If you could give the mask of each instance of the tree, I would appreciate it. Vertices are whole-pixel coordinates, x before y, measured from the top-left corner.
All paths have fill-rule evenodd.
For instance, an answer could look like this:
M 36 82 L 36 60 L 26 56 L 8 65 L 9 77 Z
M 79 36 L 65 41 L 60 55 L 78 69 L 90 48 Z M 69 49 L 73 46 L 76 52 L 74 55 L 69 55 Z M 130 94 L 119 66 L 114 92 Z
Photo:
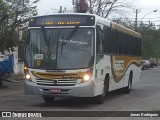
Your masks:
M 133 7 L 132 3 L 133 4 L 132 0 L 131 2 L 130 2 L 126 0 L 89 0 L 89 11 L 90 13 L 98 15 L 103 17 L 106 18 L 112 13 L 122 15 L 127 14 L 128 9 L 132 9 Z
M 160 51 L 160 29 L 156 29 L 155 24 L 151 23 L 150 23 L 146 25 L 142 23 L 141 23 L 140 27 L 138 29 L 142 36 L 142 57 L 146 59 L 149 59 L 150 57 L 155 58 L 160 58 L 160 53 L 159 55 Z
M 4 19 L 0 19 L 2 20 L 0 21 L 4 20 L 3 21 L 1 26 L 5 26 L 3 27 L 5 28 L 1 27 L 1 31 L 2 31 L 0 36 L 0 48 L 4 49 L 2 50 L 7 49 L 12 48 L 12 47 L 17 45 L 19 37 L 19 29 L 20 29 L 25 26 L 25 24 L 29 21 L 29 17 L 33 16 L 37 14 L 36 6 L 32 6 L 36 3 L 40 1 L 39 0 L 35 0 L 32 2 L 29 0 L 0 0 L 3 6 L 4 6 L 1 11 L 6 11 L 4 15 L 3 16 Z
M 6 34 L 8 29 L 9 29 L 8 22 L 10 14 L 9 15 L 10 12 L 8 7 L 6 3 L 3 2 L 3 0 L 0 0 L 0 51 L 3 51 L 5 47 L 7 42 L 4 40 Z

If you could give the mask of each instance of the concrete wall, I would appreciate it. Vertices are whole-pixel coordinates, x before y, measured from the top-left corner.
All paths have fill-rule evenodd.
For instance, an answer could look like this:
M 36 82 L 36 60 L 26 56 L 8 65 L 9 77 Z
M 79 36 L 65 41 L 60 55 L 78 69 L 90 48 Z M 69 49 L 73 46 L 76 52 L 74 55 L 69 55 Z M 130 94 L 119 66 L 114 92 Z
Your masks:
M 14 50 L 13 54 L 14 56 L 14 69 L 13 67 L 14 73 L 15 75 L 19 75 L 23 74 L 23 70 L 24 64 L 23 62 L 18 62 L 18 47 L 15 47 Z

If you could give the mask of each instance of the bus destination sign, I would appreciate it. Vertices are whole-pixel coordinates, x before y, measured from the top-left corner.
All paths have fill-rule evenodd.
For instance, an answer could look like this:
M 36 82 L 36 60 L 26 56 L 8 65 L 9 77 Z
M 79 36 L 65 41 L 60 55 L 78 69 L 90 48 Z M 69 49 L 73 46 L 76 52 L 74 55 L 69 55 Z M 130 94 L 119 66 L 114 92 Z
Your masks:
M 43 16 L 31 18 L 29 23 L 29 27 L 33 27 L 46 26 L 77 26 L 75 25 L 84 26 L 91 26 L 95 25 L 95 18 L 94 16 L 90 16 L 84 15 L 85 16 L 75 15 L 52 15 L 48 16 Z

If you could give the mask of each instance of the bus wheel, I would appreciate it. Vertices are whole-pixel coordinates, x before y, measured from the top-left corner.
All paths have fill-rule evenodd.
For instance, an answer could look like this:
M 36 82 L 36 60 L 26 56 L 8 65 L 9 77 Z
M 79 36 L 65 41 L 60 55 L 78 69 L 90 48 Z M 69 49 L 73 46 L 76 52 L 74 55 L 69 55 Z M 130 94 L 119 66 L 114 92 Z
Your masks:
M 132 88 L 132 77 L 134 76 L 130 73 L 128 82 L 128 86 L 123 89 L 125 94 L 129 94 Z
M 2 88 L 2 80 L 0 78 L 0 88 Z
M 95 103 L 98 104 L 103 104 L 105 100 L 106 95 L 108 95 L 109 84 L 109 80 L 107 79 L 105 79 L 104 84 L 103 93 L 102 94 L 95 97 L 94 100 L 95 98 Z
M 48 103 L 53 103 L 55 99 L 55 97 L 49 97 L 43 96 L 45 102 Z

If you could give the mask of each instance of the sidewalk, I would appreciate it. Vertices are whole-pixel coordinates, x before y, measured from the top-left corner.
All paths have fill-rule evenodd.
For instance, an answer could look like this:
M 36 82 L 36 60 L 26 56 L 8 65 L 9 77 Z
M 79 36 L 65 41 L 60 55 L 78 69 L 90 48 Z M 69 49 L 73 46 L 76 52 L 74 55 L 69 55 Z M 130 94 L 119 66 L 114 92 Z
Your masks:
M 21 75 L 14 75 L 10 77 L 6 80 L 2 82 L 3 87 L 0 89 L 0 97 L 8 97 L 14 95 L 24 94 L 24 85 L 23 81 L 24 83 L 23 76 Z
M 12 82 L 19 82 L 23 81 L 24 77 L 23 75 L 13 75 L 7 79 L 7 81 Z

